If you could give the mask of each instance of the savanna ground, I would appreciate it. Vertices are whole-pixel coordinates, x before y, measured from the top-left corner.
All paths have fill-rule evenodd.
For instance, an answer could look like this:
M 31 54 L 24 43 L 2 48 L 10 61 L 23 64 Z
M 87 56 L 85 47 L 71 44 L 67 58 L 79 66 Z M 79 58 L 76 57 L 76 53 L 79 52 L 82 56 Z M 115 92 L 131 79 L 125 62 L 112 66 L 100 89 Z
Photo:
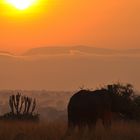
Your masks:
M 81 132 L 75 131 L 71 136 L 63 138 L 67 129 L 67 105 L 70 98 L 75 92 L 60 92 L 38 91 L 20 91 L 20 92 L 29 96 L 34 97 L 37 99 L 37 110 L 36 110 L 40 115 L 40 122 L 36 123 L 26 122 L 6 122 L 0 121 L 0 140 L 140 140 L 140 123 L 132 122 L 115 122 L 112 124 L 112 128 L 109 130 L 105 130 L 102 125 L 100 121 L 97 124 L 96 128 L 95 130 L 89 132 L 86 128 L 84 132 Z M 9 111 L 8 99 L 11 94 L 16 93 L 16 91 L 12 91 L 8 90 L 10 91 L 0 91 L 0 113 L 1 115 Z
M 105 130 L 100 123 L 98 123 L 96 129 L 91 132 L 89 132 L 86 128 L 83 133 L 83 130 L 82 132 L 76 131 L 70 136 L 66 138 L 65 139 L 64 136 L 67 129 L 67 123 L 62 121 L 63 122 L 58 121 L 50 122 L 44 122 L 46 121 L 38 123 L 20 122 L 0 122 L 0 140 L 62 140 L 64 137 L 64 139 L 65 140 L 139 140 L 140 138 L 140 124 L 133 122 L 119 122 L 113 123 L 112 128 L 109 130 Z

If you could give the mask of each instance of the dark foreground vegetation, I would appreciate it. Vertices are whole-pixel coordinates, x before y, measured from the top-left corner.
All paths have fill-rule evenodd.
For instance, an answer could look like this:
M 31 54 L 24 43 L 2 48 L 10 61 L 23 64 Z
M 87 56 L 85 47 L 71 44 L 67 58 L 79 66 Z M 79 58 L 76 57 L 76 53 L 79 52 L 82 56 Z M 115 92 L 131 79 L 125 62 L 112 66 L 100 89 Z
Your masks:
M 67 128 L 67 124 L 61 120 L 62 121 L 52 122 L 45 122 L 37 123 L 15 122 L 14 123 L 10 122 L 0 122 L 0 140 L 63 140 L 61 139 L 68 140 L 139 140 L 140 138 L 140 124 L 133 122 L 125 123 L 127 122 L 117 122 L 112 124 L 112 126 L 110 130 L 105 130 L 100 123 L 100 121 L 97 125 L 96 129 L 90 132 L 89 131 L 85 129 L 84 131 L 76 131 L 70 136 L 63 138 L 65 137 L 64 136 Z
M 36 100 L 31 98 L 27 96 L 22 96 L 19 92 L 15 95 L 11 95 L 9 98 L 9 105 L 10 111 L 1 116 L 0 117 L 0 140 L 139 140 L 140 138 L 140 96 L 135 94 L 134 87 L 130 84 L 122 84 L 118 83 L 116 84 L 108 85 L 100 88 L 94 91 L 87 90 L 83 89 L 78 92 L 78 97 L 75 101 L 74 97 L 74 105 L 72 102 L 72 110 L 67 110 L 69 116 L 69 111 L 72 113 L 70 117 L 70 122 L 72 118 L 72 124 L 73 122 L 73 110 L 77 105 L 78 100 L 82 106 L 83 104 L 83 109 L 87 103 L 89 98 L 83 98 L 82 96 L 86 97 L 86 95 L 91 94 L 96 94 L 96 99 L 94 95 L 93 98 L 95 103 L 93 108 L 91 105 L 89 110 L 93 110 L 93 115 L 100 114 L 100 115 L 95 117 L 87 116 L 82 119 L 82 113 L 87 114 L 92 112 L 80 112 L 74 116 L 74 120 L 76 116 L 76 124 L 72 132 L 68 134 L 69 127 L 68 120 L 69 122 L 69 117 L 66 116 L 66 119 L 60 118 L 54 121 L 48 121 L 46 115 L 46 119 L 42 121 L 39 121 L 39 114 L 35 113 L 36 105 Z M 110 120 L 105 115 L 105 120 L 101 118 L 103 114 L 107 111 L 112 113 Z M 88 127 L 88 123 L 91 118 L 91 123 L 96 120 L 96 127 Z M 103 127 L 105 121 L 107 122 L 108 120 L 112 122 L 109 128 L 107 127 Z M 103 93 L 111 95 L 111 99 Z M 103 94 L 98 96 L 97 93 L 100 94 L 101 90 Z M 80 121 L 81 128 L 77 125 Z M 108 108 L 109 106 L 109 110 L 106 110 L 106 104 Z M 79 101 L 79 94 L 81 99 Z M 37 121 L 39 123 L 33 123 Z M 84 123 L 84 128 L 82 124 L 82 123 Z M 88 108 L 84 109 L 87 111 Z M 103 126 L 102 122 L 103 120 Z M 77 108 L 76 111 L 77 113 Z M 75 119 L 74 122 L 75 124 Z M 106 98 L 107 97 L 107 101 Z

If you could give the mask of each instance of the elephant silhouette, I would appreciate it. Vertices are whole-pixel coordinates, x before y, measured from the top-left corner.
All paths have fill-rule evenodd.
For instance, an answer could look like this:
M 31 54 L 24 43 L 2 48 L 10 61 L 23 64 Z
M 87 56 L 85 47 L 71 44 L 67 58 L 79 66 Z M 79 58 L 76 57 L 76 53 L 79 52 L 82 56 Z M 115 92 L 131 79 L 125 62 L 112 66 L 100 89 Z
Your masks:
M 112 116 L 112 112 L 122 113 L 121 112 L 125 109 L 122 107 L 122 103 L 124 103 L 124 101 L 120 99 L 122 98 L 116 96 L 113 92 L 106 89 L 102 89 L 100 90 L 91 91 L 89 90 L 81 90 L 75 94 L 71 97 L 67 107 L 68 113 L 68 128 L 71 129 L 72 129 L 77 126 L 80 128 L 86 125 L 90 128 L 88 129 L 95 127 L 96 125 L 97 120 L 100 119 L 102 120 L 102 123 L 105 128 L 109 128 L 111 126 Z

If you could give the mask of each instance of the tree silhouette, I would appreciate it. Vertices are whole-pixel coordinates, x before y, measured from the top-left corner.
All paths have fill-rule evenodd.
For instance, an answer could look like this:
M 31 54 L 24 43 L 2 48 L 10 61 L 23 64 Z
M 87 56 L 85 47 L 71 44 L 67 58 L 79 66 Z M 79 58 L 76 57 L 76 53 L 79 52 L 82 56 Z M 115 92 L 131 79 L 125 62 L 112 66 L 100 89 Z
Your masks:
M 135 93 L 134 88 L 131 84 L 127 84 L 115 83 L 117 84 L 108 85 L 104 87 L 111 93 L 113 93 L 113 96 L 117 99 L 119 100 L 118 104 L 115 105 L 122 108 L 121 111 L 122 114 L 120 115 L 123 115 L 124 119 L 135 120 L 140 120 L 140 96 L 136 96 Z
M 39 114 L 35 113 L 36 105 L 36 99 L 33 99 L 27 96 L 22 96 L 22 94 L 20 93 L 15 94 L 17 95 L 11 95 L 9 98 L 9 106 L 11 111 L 9 112 L 11 113 L 7 113 L 2 116 L 1 115 L 1 119 L 12 120 L 32 120 L 36 121 L 39 120 Z

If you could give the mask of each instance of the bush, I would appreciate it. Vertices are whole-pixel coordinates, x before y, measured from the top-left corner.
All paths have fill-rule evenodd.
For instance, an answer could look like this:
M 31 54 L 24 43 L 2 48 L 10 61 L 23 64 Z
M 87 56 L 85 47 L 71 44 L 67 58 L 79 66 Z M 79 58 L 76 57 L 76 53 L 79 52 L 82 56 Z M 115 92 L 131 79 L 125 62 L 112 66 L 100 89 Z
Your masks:
M 136 94 L 134 90 L 134 87 L 130 84 L 124 84 L 118 83 L 114 84 L 105 86 L 105 90 L 106 88 L 109 92 L 113 93 L 115 98 L 120 100 L 116 106 L 118 106 L 122 108 L 122 112 L 121 113 L 123 114 L 121 114 L 124 118 L 126 120 L 133 120 L 140 121 L 140 96 L 136 96 Z

